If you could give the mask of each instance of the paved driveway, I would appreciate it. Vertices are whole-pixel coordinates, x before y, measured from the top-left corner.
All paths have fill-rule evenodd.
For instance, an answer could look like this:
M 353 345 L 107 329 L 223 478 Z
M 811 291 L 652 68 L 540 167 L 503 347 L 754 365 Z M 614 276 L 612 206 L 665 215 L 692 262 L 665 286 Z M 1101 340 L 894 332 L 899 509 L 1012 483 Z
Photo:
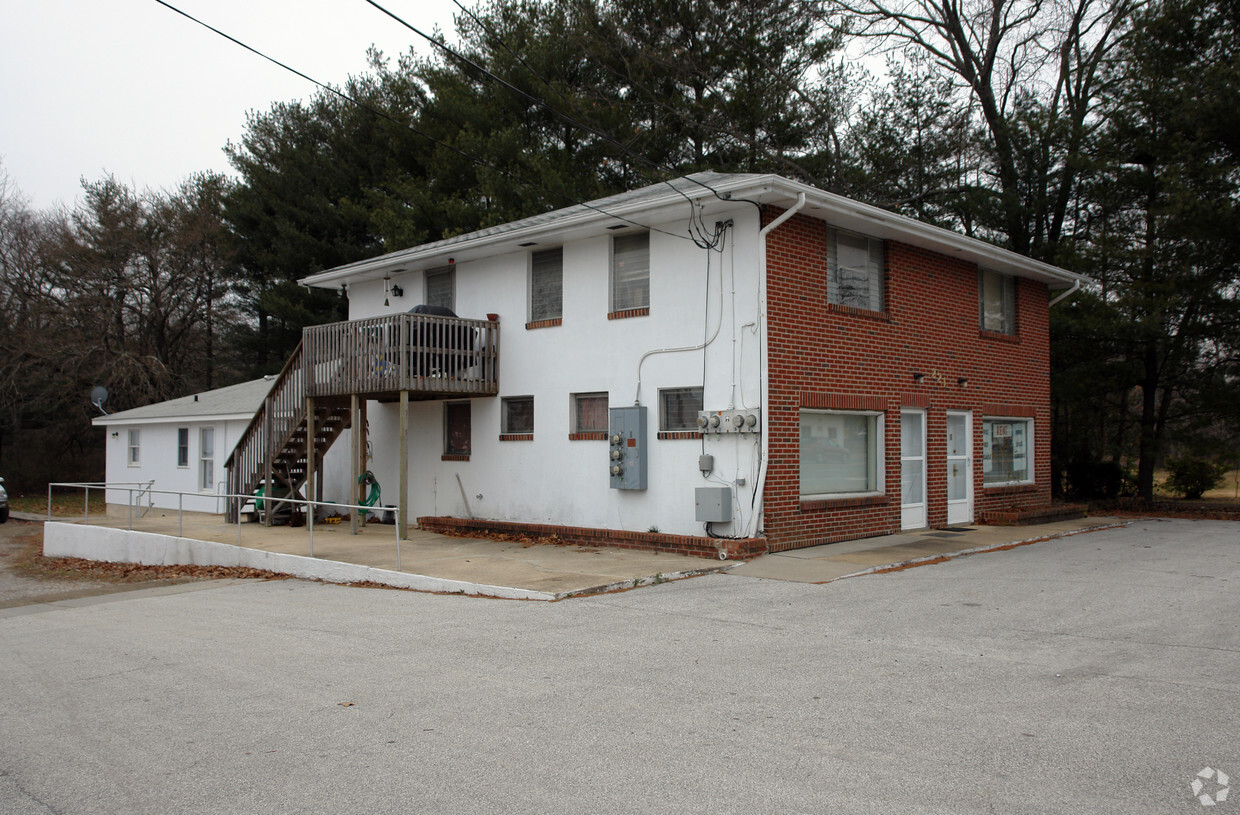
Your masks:
M 1240 811 L 1240 796 L 1208 810 L 1193 798 L 1189 783 L 1207 766 L 1240 779 L 1240 525 L 1217 522 L 1151 521 L 901 572 L 812 585 L 720 574 L 618 594 L 548 604 L 357 589 L 292 581 L 203 585 L 94 598 L 72 607 L 0 610 L 0 813 L 566 812 L 615 813 L 1143 813 Z M 1201 794 L 1220 792 L 1213 772 Z

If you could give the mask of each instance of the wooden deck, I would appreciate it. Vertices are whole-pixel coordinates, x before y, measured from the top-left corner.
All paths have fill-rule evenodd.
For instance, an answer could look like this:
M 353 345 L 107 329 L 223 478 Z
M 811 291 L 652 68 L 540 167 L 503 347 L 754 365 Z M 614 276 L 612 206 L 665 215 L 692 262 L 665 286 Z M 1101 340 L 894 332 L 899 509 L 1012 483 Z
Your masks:
M 380 401 L 395 401 L 403 390 L 414 400 L 497 395 L 498 391 L 499 325 L 490 321 L 426 315 L 402 314 L 393 316 L 341 322 L 305 328 L 303 335 L 303 374 L 305 378 L 305 395 L 313 398 L 356 395 Z
M 365 466 L 365 401 L 400 402 L 401 526 L 406 525 L 408 402 L 496 396 L 498 392 L 499 331 L 498 322 L 418 314 L 401 314 L 309 327 L 226 462 L 230 495 L 250 495 L 262 483 L 269 497 L 278 488 L 294 495 L 307 483 L 321 499 L 322 484 L 313 475 L 322 468 L 322 455 L 345 430 L 352 429 L 352 504 L 357 504 L 357 478 Z M 235 520 L 242 511 L 238 499 L 229 499 L 229 520 Z

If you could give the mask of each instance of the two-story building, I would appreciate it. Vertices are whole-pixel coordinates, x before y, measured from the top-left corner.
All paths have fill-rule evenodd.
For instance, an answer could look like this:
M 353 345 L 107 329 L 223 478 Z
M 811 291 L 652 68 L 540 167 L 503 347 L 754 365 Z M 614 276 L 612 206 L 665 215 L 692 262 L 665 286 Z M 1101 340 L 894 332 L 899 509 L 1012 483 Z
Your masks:
M 384 500 L 429 528 L 486 526 L 557 534 L 567 540 L 740 555 L 920 528 L 972 523 L 988 513 L 1050 505 L 1048 313 L 1054 290 L 1078 286 L 1079 276 L 990 245 L 773 175 L 703 173 L 321 272 L 301 283 L 348 292 L 350 321 L 311 329 L 230 459 L 230 491 L 247 493 L 264 481 L 283 482 L 341 502 L 358 496 L 358 478 L 367 470 L 382 484 Z M 458 317 L 408 313 L 420 305 L 451 309 Z

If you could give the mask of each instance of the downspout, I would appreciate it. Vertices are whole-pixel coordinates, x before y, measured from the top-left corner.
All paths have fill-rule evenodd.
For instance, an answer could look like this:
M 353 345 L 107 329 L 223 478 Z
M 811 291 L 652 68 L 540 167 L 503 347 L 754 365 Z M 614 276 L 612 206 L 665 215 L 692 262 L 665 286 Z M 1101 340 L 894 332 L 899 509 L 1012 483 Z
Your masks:
M 1081 280 L 1078 278 L 1069 289 L 1058 296 L 1049 301 L 1048 308 L 1055 306 L 1059 302 L 1065 299 L 1077 291 L 1081 285 Z
M 761 390 L 761 404 L 764 409 L 767 426 L 761 435 L 762 462 L 755 487 L 754 508 L 750 518 L 750 526 L 746 530 L 746 537 L 754 537 L 758 531 L 763 512 L 763 497 L 769 462 L 770 433 L 769 428 L 769 347 L 767 325 L 767 235 L 802 209 L 806 203 L 806 196 L 804 192 L 798 194 L 797 203 L 759 231 L 758 251 L 759 257 L 759 330 L 761 334 L 761 356 L 762 364 L 760 368 Z

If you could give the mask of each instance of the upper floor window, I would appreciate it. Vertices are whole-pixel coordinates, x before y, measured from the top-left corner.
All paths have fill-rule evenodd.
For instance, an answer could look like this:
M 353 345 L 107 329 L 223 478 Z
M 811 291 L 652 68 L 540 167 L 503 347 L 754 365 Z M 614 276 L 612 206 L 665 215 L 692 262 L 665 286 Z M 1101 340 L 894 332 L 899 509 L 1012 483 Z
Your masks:
M 833 229 L 828 229 L 828 287 L 827 296 L 830 303 L 873 311 L 884 311 L 884 261 L 882 241 Z
M 664 388 L 659 391 L 660 419 L 660 431 L 698 431 L 697 420 L 698 414 L 703 408 L 703 387 Z
M 563 286 L 563 248 L 556 248 L 532 253 L 530 285 L 530 322 L 537 322 L 562 318 Z
M 981 329 L 1009 335 L 1016 335 L 1016 291 L 1015 278 L 992 271 L 983 269 L 979 273 L 979 316 Z
M 650 267 L 649 250 L 649 233 L 642 232 L 637 234 L 618 235 L 613 238 L 611 279 L 611 311 L 615 312 L 649 307 L 649 271 Z
M 455 311 L 454 284 L 455 271 L 454 267 L 450 266 L 429 270 L 425 273 L 426 288 L 425 304 L 431 306 L 441 306 Z

